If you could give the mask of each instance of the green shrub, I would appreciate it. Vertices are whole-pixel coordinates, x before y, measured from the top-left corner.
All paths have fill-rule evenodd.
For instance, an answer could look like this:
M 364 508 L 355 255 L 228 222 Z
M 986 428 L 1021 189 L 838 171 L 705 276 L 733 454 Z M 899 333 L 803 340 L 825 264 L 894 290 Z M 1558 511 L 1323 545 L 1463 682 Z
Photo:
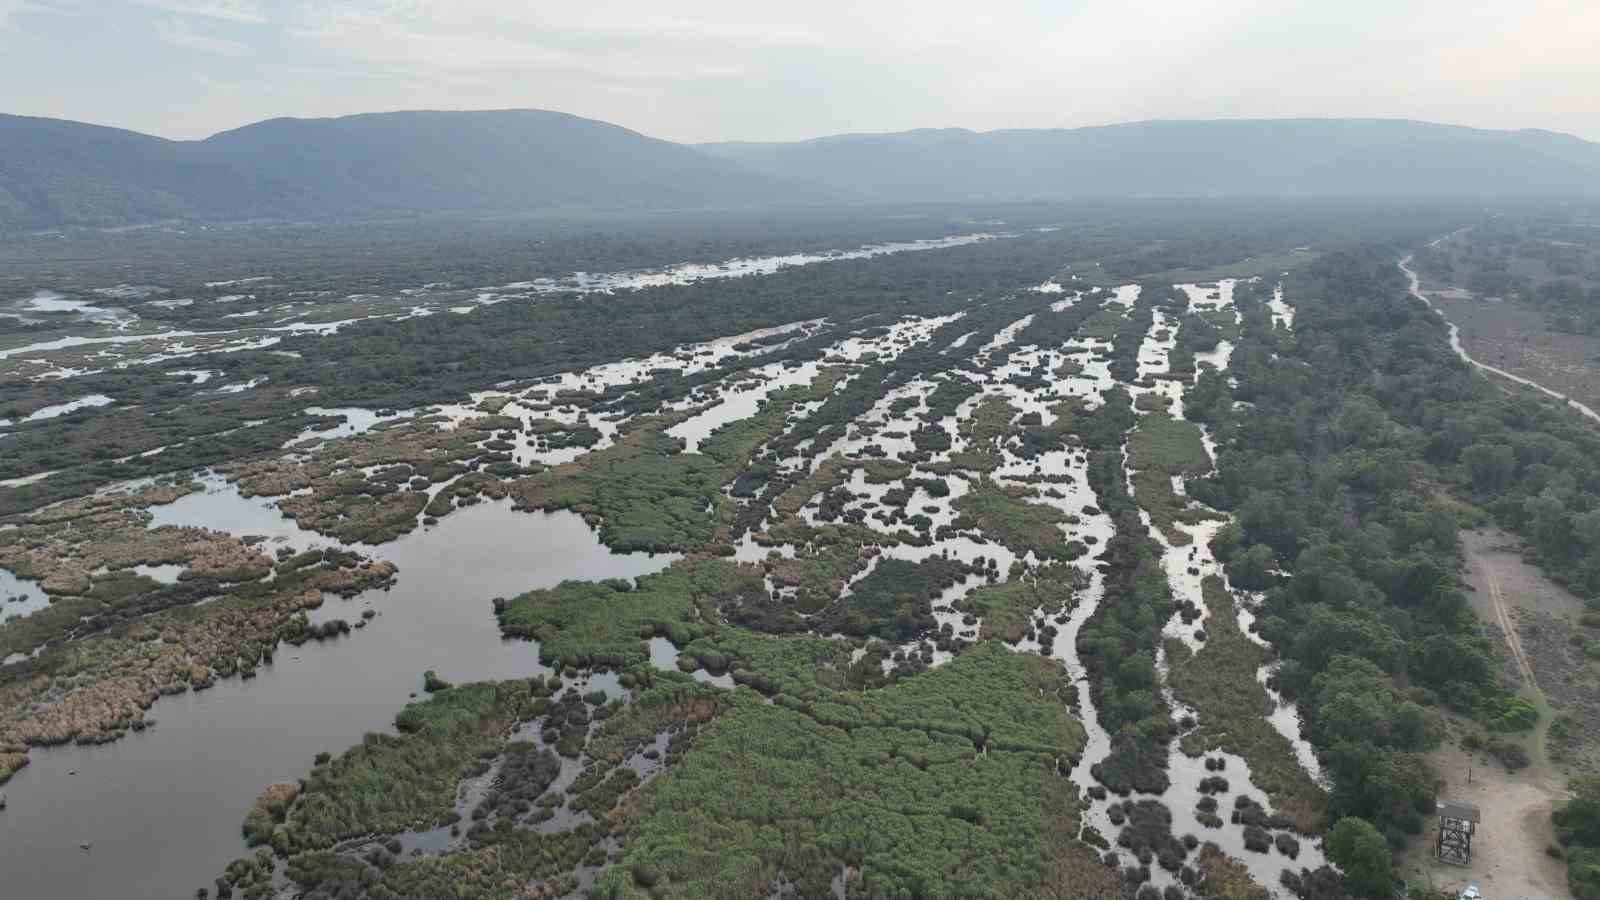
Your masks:
M 1538 709 L 1532 702 L 1520 697 L 1508 697 L 1502 703 L 1496 714 L 1489 722 L 1491 728 L 1497 731 L 1509 732 L 1531 730 L 1537 725 L 1540 717 Z

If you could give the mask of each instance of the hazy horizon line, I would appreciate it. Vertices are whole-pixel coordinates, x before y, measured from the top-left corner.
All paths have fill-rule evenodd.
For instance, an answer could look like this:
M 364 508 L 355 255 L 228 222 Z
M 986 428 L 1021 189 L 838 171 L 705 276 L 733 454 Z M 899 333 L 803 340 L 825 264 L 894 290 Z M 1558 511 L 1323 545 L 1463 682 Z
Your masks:
M 879 137 L 925 132 L 959 132 L 976 135 L 1034 131 L 1075 131 L 1159 123 L 1280 122 L 1377 122 L 1418 124 L 1504 134 L 1537 133 L 1555 135 L 1593 144 L 1600 143 L 1574 133 L 1545 127 L 1493 128 L 1439 120 L 1392 116 L 1234 116 L 1151 118 L 1126 119 L 1079 125 L 1037 126 L 1015 126 L 987 129 L 976 129 L 958 125 L 930 126 L 878 131 L 864 130 L 833 132 L 789 140 L 758 140 L 735 138 L 687 142 L 658 137 L 648 132 L 619 122 L 558 109 L 530 106 L 461 108 L 418 107 L 371 110 L 326 116 L 280 115 L 251 120 L 196 138 L 172 137 L 156 132 L 65 117 L 0 112 L 0 116 L 70 123 L 133 133 L 176 143 L 196 143 L 238 130 L 274 121 L 319 122 L 363 117 L 427 113 L 448 114 L 531 112 L 556 114 L 611 125 L 649 138 L 687 147 L 723 144 L 770 145 L 798 144 L 844 137 Z

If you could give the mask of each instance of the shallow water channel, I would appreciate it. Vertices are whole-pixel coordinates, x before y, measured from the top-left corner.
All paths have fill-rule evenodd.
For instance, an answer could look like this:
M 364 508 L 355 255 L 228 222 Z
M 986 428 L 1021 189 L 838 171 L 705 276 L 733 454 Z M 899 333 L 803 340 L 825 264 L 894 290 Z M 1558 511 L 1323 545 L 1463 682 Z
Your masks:
M 342 752 L 369 731 L 392 730 L 392 721 L 431 667 L 453 682 L 530 676 L 544 671 L 535 642 L 501 640 L 489 600 L 570 579 L 637 576 L 665 567 L 673 556 L 610 553 L 576 514 L 515 513 L 505 502 L 479 504 L 451 514 L 435 526 L 366 552 L 395 562 L 400 571 L 394 588 L 343 600 L 331 597 L 318 615 L 357 621 L 369 605 L 379 613 L 369 626 L 337 641 L 280 646 L 275 660 L 251 680 L 224 679 L 208 690 L 163 698 L 148 712 L 158 726 L 103 746 L 34 749 L 31 763 L 5 786 L 10 808 L 0 813 L 0 896 L 11 898 L 191 897 L 245 850 L 239 830 L 246 810 L 265 785 L 302 776 L 318 751 Z M 295 546 L 332 543 L 300 530 L 265 503 L 241 499 L 231 488 L 190 496 L 159 510 L 159 522 L 179 522 L 274 538 Z

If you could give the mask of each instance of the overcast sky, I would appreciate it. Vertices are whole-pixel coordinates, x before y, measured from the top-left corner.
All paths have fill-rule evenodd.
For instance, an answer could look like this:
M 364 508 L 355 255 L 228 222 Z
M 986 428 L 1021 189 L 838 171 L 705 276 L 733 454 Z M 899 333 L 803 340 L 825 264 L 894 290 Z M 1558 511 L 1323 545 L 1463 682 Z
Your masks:
M 788 140 L 849 131 L 888 131 L 919 127 L 1067 127 L 1152 118 L 1363 116 L 1416 118 L 1493 128 L 1542 127 L 1600 140 L 1600 0 L 803 0 L 778 4 L 756 0 L 0 0 L 0 112 L 63 117 L 189 139 L 275 115 L 324 116 L 377 110 L 539 107 L 599 118 L 672 140 Z

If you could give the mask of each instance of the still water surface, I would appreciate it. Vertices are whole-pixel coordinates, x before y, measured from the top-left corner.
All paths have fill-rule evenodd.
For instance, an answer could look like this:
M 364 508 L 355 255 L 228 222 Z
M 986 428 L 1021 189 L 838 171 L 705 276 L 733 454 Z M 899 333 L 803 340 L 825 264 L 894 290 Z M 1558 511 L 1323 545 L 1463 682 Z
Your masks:
M 230 678 L 203 692 L 161 699 L 150 712 L 158 727 L 105 746 L 36 749 L 29 765 L 5 787 L 10 807 L 0 814 L 0 898 L 189 898 L 245 850 L 239 833 L 244 814 L 263 786 L 304 775 L 317 751 L 341 752 L 368 731 L 386 729 L 430 667 L 454 683 L 542 674 L 536 643 L 500 640 L 489 599 L 570 580 L 636 576 L 663 568 L 673 557 L 610 553 L 575 514 L 514 513 L 506 503 L 485 503 L 451 514 L 434 527 L 373 550 L 400 566 L 396 586 L 348 600 L 330 599 L 320 614 L 357 621 L 367 605 L 380 613 L 367 628 L 335 641 L 280 647 L 275 661 L 250 682 Z M 236 533 L 281 534 L 297 545 L 328 542 L 302 533 L 274 510 L 225 490 L 191 496 L 161 511 L 161 519 L 216 527 L 241 526 Z

